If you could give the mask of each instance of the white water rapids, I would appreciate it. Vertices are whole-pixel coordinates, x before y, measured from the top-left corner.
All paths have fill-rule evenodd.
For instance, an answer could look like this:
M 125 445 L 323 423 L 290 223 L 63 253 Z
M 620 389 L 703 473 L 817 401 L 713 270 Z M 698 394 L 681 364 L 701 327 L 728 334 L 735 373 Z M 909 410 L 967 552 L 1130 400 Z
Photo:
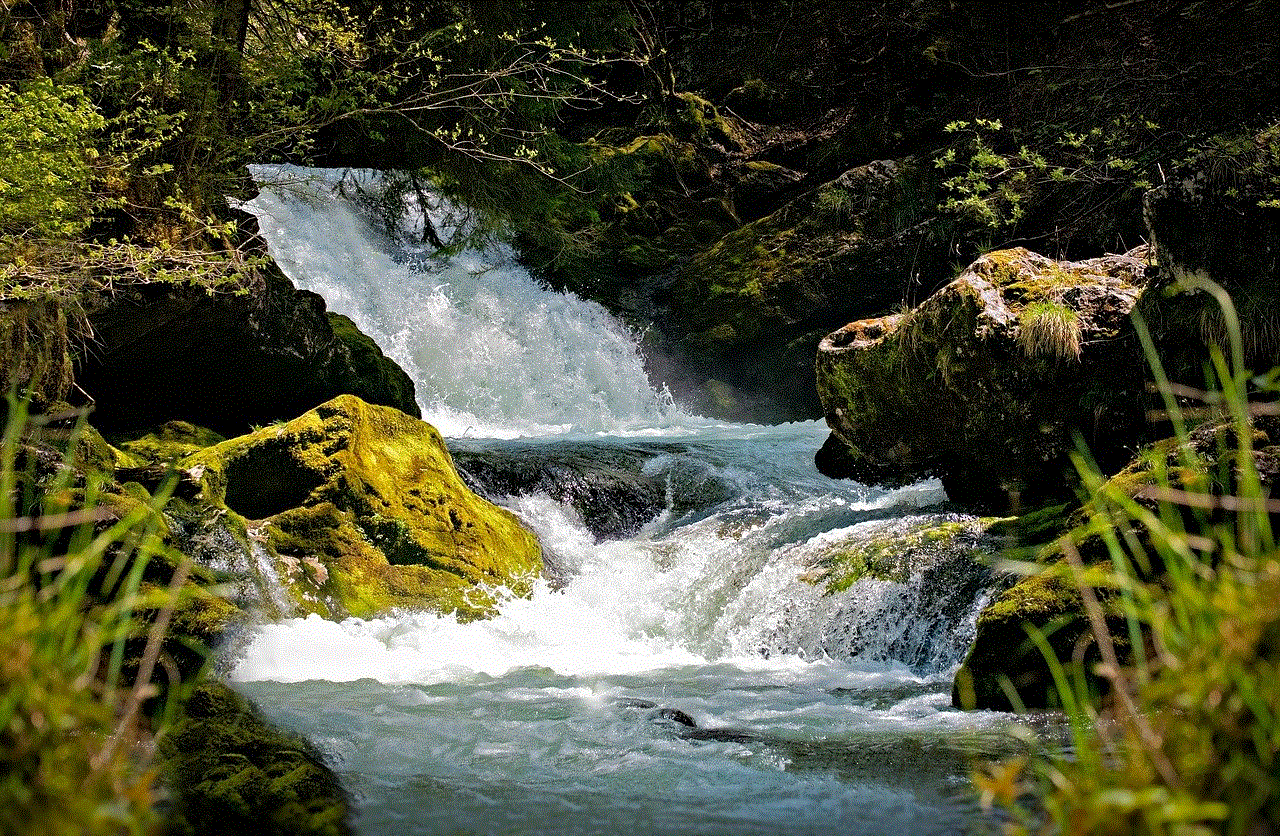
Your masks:
M 941 488 L 931 482 L 889 493 L 823 478 L 811 463 L 825 432 L 817 422 L 771 427 L 728 425 L 688 415 L 648 381 L 634 336 L 597 304 L 545 289 L 503 253 L 464 252 L 438 264 L 407 235 L 384 233 L 355 196 L 383 197 L 375 174 L 256 166 L 261 195 L 248 203 L 276 260 L 296 285 L 322 294 L 332 309 L 348 315 L 413 377 L 425 418 L 440 427 L 465 469 L 508 479 L 508 492 L 490 497 L 510 507 L 539 535 L 551 570 L 529 599 L 509 598 L 494 619 L 464 624 L 443 614 L 403 613 L 368 621 L 287 620 L 257 628 L 233 669 L 233 680 L 274 718 L 309 736 L 330 758 L 359 802 L 358 831 L 365 834 L 810 833 L 968 833 L 978 813 L 966 785 L 969 759 L 1007 749 L 1003 717 L 949 709 L 950 680 L 993 582 L 963 549 L 923 550 L 899 577 L 867 577 L 829 595 L 821 574 L 833 552 L 940 523 L 978 535 L 975 520 L 944 512 Z M 420 206 L 406 195 L 402 231 L 412 231 Z

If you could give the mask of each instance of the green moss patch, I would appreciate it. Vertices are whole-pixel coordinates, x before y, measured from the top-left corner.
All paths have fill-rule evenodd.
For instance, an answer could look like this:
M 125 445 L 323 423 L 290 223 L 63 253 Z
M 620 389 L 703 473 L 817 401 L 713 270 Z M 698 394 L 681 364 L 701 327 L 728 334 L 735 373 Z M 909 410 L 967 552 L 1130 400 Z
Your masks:
M 869 536 L 863 532 L 854 533 L 829 546 L 819 558 L 820 571 L 813 579 L 825 585 L 828 594 L 844 591 L 865 577 L 905 583 L 912 574 L 944 552 L 960 548 L 972 551 L 975 561 L 983 556 L 977 542 L 993 521 L 977 519 L 940 519 L 932 518 L 884 528 Z
M 281 730 L 266 722 L 252 704 L 220 682 L 204 682 L 197 686 L 184 705 L 184 715 L 160 744 L 165 779 L 175 797 L 175 808 L 170 823 L 170 833 L 211 836 L 253 833 L 277 836 L 347 836 L 350 832 L 350 804 L 346 793 L 317 750 L 299 736 Z
M 542 566 L 538 541 L 508 512 L 476 496 L 463 484 L 436 429 L 393 408 L 369 405 L 348 394 L 328 402 L 290 422 L 264 428 L 197 453 L 181 463 L 188 469 L 201 469 L 206 500 L 224 504 L 254 521 L 250 533 L 274 552 L 287 585 L 301 609 L 334 617 L 375 615 L 396 607 L 428 608 L 476 616 L 491 610 L 493 594 L 484 590 L 504 587 L 525 594 Z

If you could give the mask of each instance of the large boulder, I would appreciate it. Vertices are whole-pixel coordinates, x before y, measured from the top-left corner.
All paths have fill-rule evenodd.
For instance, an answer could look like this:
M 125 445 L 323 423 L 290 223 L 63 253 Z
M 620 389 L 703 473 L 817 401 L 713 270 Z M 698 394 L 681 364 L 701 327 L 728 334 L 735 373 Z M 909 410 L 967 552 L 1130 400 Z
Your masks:
M 322 297 L 296 288 L 275 270 L 265 267 L 251 275 L 247 292 L 215 291 L 196 286 L 162 283 L 136 285 L 87 302 L 93 337 L 79 361 L 78 383 L 95 401 L 94 423 L 105 431 L 141 429 L 176 419 L 193 422 L 228 435 L 245 432 L 250 426 L 293 417 L 338 394 L 350 394 L 418 416 L 412 381 L 346 318 L 327 314 Z
M 542 566 L 539 542 L 513 515 L 472 493 L 462 481 L 438 432 L 432 426 L 391 408 L 369 404 L 344 394 L 286 423 L 269 426 L 200 451 L 181 461 L 180 467 L 202 479 L 203 501 L 224 507 L 243 520 L 250 542 L 274 560 L 294 611 L 313 612 L 329 617 L 369 617 L 397 607 L 426 608 L 474 616 L 489 612 L 497 588 L 527 593 Z
M 1119 468 L 1143 426 L 1142 354 L 1128 316 L 1141 292 L 1146 264 L 1142 251 L 1079 262 L 1059 262 L 1019 248 L 989 253 L 973 263 L 958 278 L 909 313 L 853 322 L 823 339 L 817 355 L 818 388 L 831 437 L 817 457 L 819 468 L 828 475 L 879 484 L 901 484 L 931 475 L 940 477 L 954 502 L 999 510 L 1063 494 L 1068 488 L 1069 455 L 1080 435 L 1105 469 Z

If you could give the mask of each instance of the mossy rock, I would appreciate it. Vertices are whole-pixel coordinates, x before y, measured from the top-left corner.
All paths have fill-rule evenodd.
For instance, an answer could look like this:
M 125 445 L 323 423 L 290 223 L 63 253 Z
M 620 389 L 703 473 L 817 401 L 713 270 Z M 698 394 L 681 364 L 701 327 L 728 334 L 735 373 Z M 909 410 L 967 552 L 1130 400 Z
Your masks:
M 39 410 L 54 402 L 65 401 L 74 383 L 73 351 L 67 309 L 58 299 L 17 300 L 0 298 L 0 393 L 14 392 L 28 399 L 33 409 Z
M 412 379 L 394 361 L 387 357 L 373 339 L 361 332 L 351 319 L 341 314 L 329 312 L 327 316 L 336 341 L 335 354 L 342 359 L 333 361 L 335 383 L 349 392 L 372 402 L 394 405 L 417 418 L 421 414 L 416 410 L 415 391 Z
M 864 577 L 905 583 L 912 574 L 945 552 L 968 551 L 974 560 L 984 560 L 992 544 L 982 544 L 987 531 L 996 521 L 992 519 L 952 517 L 946 518 L 930 517 L 901 523 L 875 523 L 880 530 L 872 537 L 857 533 L 831 543 L 819 557 L 820 571 L 813 579 L 824 585 L 829 594 L 844 591 Z
M 1057 660 L 1070 660 L 1078 642 L 1088 635 L 1088 626 L 1078 592 L 1057 575 L 1035 575 L 1022 579 L 1005 591 L 979 615 L 974 645 L 954 677 L 952 704 L 959 708 L 1005 710 L 1051 707 L 1057 704 L 1057 692 L 1049 664 L 1028 634 L 1028 626 L 1047 634 Z
M 335 617 L 376 615 L 397 607 L 427 608 L 476 615 L 489 611 L 493 599 L 483 589 L 503 587 L 525 594 L 542 567 L 539 543 L 512 514 L 471 493 L 459 476 L 437 430 L 395 409 L 368 404 L 344 394 L 289 422 L 270 426 L 200 451 L 181 463 L 187 469 L 202 469 L 205 501 L 224 505 L 248 521 L 249 533 L 274 551 L 281 563 L 282 575 L 302 610 Z
M 350 832 L 351 802 L 335 775 L 312 744 L 267 722 L 251 703 L 220 682 L 207 681 L 198 685 L 186 700 L 181 718 L 161 741 L 161 770 L 175 801 L 169 825 L 171 834 L 209 836 L 255 833 L 276 836 L 347 836 Z
M 1146 265 L 1140 252 L 1077 263 L 1058 262 L 1020 248 L 990 253 L 974 262 L 962 275 L 910 312 L 853 322 L 821 340 L 816 363 L 818 390 L 836 449 L 825 450 L 818 463 L 828 475 L 875 484 L 903 484 L 932 474 L 942 479 L 952 501 L 1000 512 L 1072 496 L 1070 455 L 1081 435 L 1103 467 L 1112 472 L 1128 461 L 1130 447 L 1146 435 L 1142 353 L 1128 315 L 1141 292 Z M 1046 306 L 1062 311 L 1071 333 L 1028 340 L 1029 319 Z
M 246 293 L 206 293 L 204 288 L 167 283 L 141 284 L 87 298 L 88 320 L 99 345 L 79 357 L 76 382 L 95 402 L 94 422 L 108 433 L 132 433 L 174 420 L 194 423 L 227 435 L 244 432 L 250 427 L 293 417 L 338 394 L 355 394 L 370 402 L 391 405 L 415 416 L 419 414 L 410 380 L 345 318 L 328 317 L 322 296 L 295 288 L 272 264 L 266 264 L 245 274 Z
M 119 441 L 119 447 L 141 461 L 159 463 L 169 463 L 185 458 L 198 451 L 224 441 L 224 437 L 212 431 L 185 421 L 174 420 L 166 423 L 138 437 Z
M 1070 670 L 1081 657 L 1086 675 L 1098 656 L 1079 593 L 1065 578 L 1069 575 L 1060 563 L 1060 538 L 1068 537 L 1086 565 L 1104 569 L 1111 555 L 1101 533 L 1087 526 L 1087 512 L 1071 503 L 1038 509 L 1020 518 L 1000 521 L 991 531 L 1013 535 L 1046 570 L 1019 580 L 980 614 L 975 641 L 953 684 L 953 703 L 956 707 L 1007 710 L 1016 706 L 1010 694 L 1025 708 L 1057 707 L 1059 698 L 1049 662 L 1029 638 L 1028 626 L 1046 635 L 1054 663 Z M 1180 512 L 1184 531 L 1204 530 L 1218 522 L 1204 510 L 1175 505 L 1158 510 L 1159 488 L 1173 488 L 1194 494 L 1214 496 L 1232 495 L 1238 491 L 1235 452 L 1238 447 L 1234 427 L 1221 421 L 1209 421 L 1191 431 L 1184 442 L 1168 438 L 1145 446 L 1128 465 L 1100 486 L 1096 494 L 1114 508 L 1133 501 L 1171 522 Z M 1254 466 L 1266 491 L 1280 481 L 1280 419 L 1258 416 L 1250 436 Z M 1163 569 L 1147 528 L 1134 524 L 1131 538 L 1150 558 L 1131 567 L 1148 580 L 1157 580 Z M 1124 618 L 1108 606 L 1109 592 L 1101 588 L 1094 591 L 1103 606 L 1115 646 L 1122 655 L 1129 651 Z M 1280 527 L 1280 514 L 1272 514 L 1272 528 Z M 1099 691 L 1105 683 L 1093 676 L 1091 683 Z

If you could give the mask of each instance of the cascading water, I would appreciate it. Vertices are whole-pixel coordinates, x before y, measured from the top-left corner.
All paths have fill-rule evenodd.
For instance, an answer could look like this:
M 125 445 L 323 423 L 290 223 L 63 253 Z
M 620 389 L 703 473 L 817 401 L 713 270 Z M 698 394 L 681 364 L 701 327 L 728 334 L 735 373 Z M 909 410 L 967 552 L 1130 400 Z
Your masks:
M 461 624 L 451 616 L 408 612 L 370 621 L 287 620 L 257 628 L 232 675 L 273 717 L 307 734 L 331 757 L 359 800 L 361 833 L 966 833 L 977 813 L 967 788 L 968 759 L 1005 750 L 1002 717 L 949 710 L 950 675 L 971 638 L 977 612 L 997 582 L 973 555 L 982 525 L 942 509 L 942 490 L 932 482 L 890 492 L 826 480 L 811 465 L 824 431 L 816 422 L 770 427 L 719 424 L 685 414 L 648 383 L 633 336 L 596 304 L 546 290 L 519 268 L 468 250 L 440 265 L 401 236 L 383 234 L 351 192 L 385 196 L 375 175 L 259 166 L 260 196 L 249 203 L 278 263 L 299 286 L 315 290 L 369 333 L 414 377 L 425 415 L 441 428 L 472 483 L 515 511 L 541 537 L 549 571 L 529 599 L 509 598 L 491 620 Z
M 506 247 L 463 251 L 444 261 L 436 260 L 415 233 L 413 219 L 424 217 L 415 192 L 398 203 L 409 220 L 407 229 L 373 222 L 364 206 L 373 201 L 384 206 L 384 181 L 372 172 L 303 169 L 291 166 L 255 166 L 250 169 L 262 186 L 261 194 L 243 207 L 256 214 L 274 259 L 298 286 L 322 294 L 332 309 L 348 315 L 414 378 L 424 416 L 447 436 L 501 436 L 607 431 L 663 426 L 686 417 L 649 384 L 633 336 L 599 305 L 545 289 L 516 263 Z M 453 212 L 443 201 L 430 215 L 447 234 Z

